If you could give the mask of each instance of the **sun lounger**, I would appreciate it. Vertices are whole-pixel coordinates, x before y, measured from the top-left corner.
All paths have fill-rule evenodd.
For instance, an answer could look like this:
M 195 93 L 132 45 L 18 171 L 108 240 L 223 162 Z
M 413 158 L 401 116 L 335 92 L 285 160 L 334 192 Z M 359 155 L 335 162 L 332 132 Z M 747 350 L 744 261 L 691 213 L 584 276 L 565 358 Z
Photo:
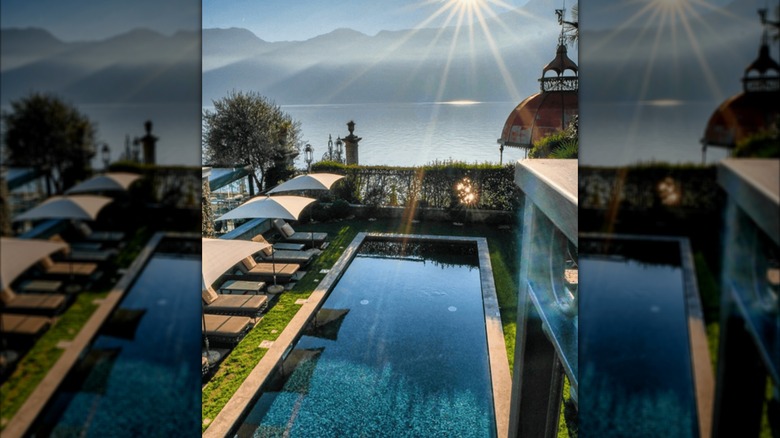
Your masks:
M 222 314 L 255 317 L 263 313 L 268 303 L 268 297 L 264 295 L 222 295 L 218 294 L 210 287 L 202 291 L 202 297 L 205 303 L 204 312 L 208 314 Z
M 66 296 L 58 294 L 46 294 L 38 293 L 16 294 L 10 288 L 6 288 L 0 292 L 0 301 L 2 301 L 2 308 L 4 312 L 15 313 L 43 314 L 52 315 L 56 314 L 64 310 L 66 303 Z
M 44 280 L 34 279 L 32 280 L 28 280 L 21 283 L 18 289 L 23 292 L 36 292 L 55 293 L 59 292 L 64 282 L 57 280 Z
M 293 228 L 287 223 L 281 219 L 274 219 L 273 224 L 277 231 L 281 234 L 282 238 L 285 242 L 296 243 L 301 243 L 315 247 L 321 247 L 327 238 L 327 233 L 321 232 L 295 232 Z
M 277 280 L 282 282 L 287 281 L 300 270 L 300 264 L 284 263 L 256 262 L 251 256 L 244 259 L 237 265 L 240 275 L 254 277 L 271 278 L 276 276 Z
M 293 263 L 303 266 L 307 265 L 312 259 L 315 253 L 311 252 L 298 250 L 283 250 L 277 247 L 284 244 L 278 244 L 278 243 L 261 250 L 258 254 L 255 260 L 260 262 Z M 260 233 L 251 239 L 256 242 L 270 244 Z
M 294 263 L 303 266 L 307 265 L 314 257 L 314 252 L 304 251 L 282 250 L 276 250 L 273 255 L 273 257 L 267 256 L 261 252 L 257 257 L 256 261 L 272 263 L 270 262 L 283 263 Z
M 3 329 L 3 335 L 12 335 L 28 337 L 35 337 L 43 333 L 51 325 L 51 319 L 40 316 L 6 314 L 0 314 L 0 323 Z
M 96 263 L 73 262 L 55 262 L 48 256 L 41 259 L 41 264 L 46 274 L 66 275 L 87 276 L 94 274 L 98 267 Z
M 96 251 L 92 250 L 71 250 L 62 260 L 68 262 L 72 261 L 81 262 L 104 263 L 114 258 L 118 252 L 114 249 L 110 249 L 106 250 L 100 250 Z
M 118 242 L 124 239 L 125 235 L 123 232 L 115 231 L 93 231 L 85 222 L 77 222 L 74 226 L 78 232 L 85 240 L 93 242 Z
M 243 316 L 235 316 L 206 314 L 203 316 L 204 322 L 202 329 L 202 334 L 207 337 L 211 345 L 216 344 L 234 345 L 241 341 L 251 328 L 253 323 L 251 318 Z

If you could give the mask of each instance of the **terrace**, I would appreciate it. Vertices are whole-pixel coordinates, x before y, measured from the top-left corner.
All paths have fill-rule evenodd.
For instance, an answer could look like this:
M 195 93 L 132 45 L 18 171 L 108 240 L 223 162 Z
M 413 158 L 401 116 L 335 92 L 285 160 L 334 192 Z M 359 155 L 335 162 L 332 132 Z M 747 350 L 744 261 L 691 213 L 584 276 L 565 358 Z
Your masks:
M 307 273 L 290 289 L 275 297 L 275 301 L 259 322 L 227 356 L 207 379 L 202 389 L 202 425 L 205 436 L 225 436 L 235 433 L 250 411 L 282 357 L 290 353 L 291 344 L 306 327 L 321 299 L 325 298 L 339 274 L 339 266 L 347 264 L 355 250 L 353 240 L 368 233 L 395 233 L 407 235 L 475 237 L 485 239 L 485 263 L 492 268 L 492 275 L 483 272 L 483 283 L 489 279 L 495 286 L 495 311 L 485 313 L 486 321 L 496 314 L 496 324 L 503 336 L 500 355 L 491 347 L 490 360 L 495 374 L 506 373 L 507 380 L 514 362 L 517 377 L 515 342 L 518 319 L 518 292 L 520 265 L 521 226 L 522 216 L 516 213 L 482 212 L 477 209 L 466 209 L 455 213 L 433 209 L 418 209 L 412 212 L 402 207 L 373 208 L 353 207 L 349 211 L 352 217 L 314 223 L 297 223 L 295 230 L 328 232 L 330 243 L 307 269 Z M 523 176 L 519 170 L 514 182 L 524 189 L 547 187 L 549 193 L 562 193 L 555 217 L 563 220 L 559 227 L 570 227 L 574 222 L 576 236 L 576 194 L 571 193 L 576 176 L 576 162 L 536 160 L 537 168 Z M 546 400 L 557 400 L 543 421 L 525 419 L 529 423 L 554 424 L 554 434 L 568 436 L 568 427 L 576 427 L 572 422 L 576 399 L 568 394 L 569 381 L 576 389 L 576 373 L 569 373 L 571 377 L 564 379 L 562 373 L 556 378 L 560 387 L 548 387 L 545 395 L 538 392 L 531 399 L 541 396 Z M 498 436 L 508 436 L 510 420 L 510 385 L 505 383 L 496 387 L 494 378 L 494 399 Z M 256 219 L 234 229 L 226 238 L 249 239 L 257 233 L 268 232 L 271 227 L 262 220 Z M 571 356 L 553 354 L 561 361 L 571 362 Z M 529 160 L 517 168 L 530 169 L 534 167 Z M 557 209 L 547 201 L 544 207 L 548 213 Z M 564 411 L 563 392 L 566 392 L 566 415 L 559 415 Z
M 16 240 L 22 242 L 52 242 L 64 246 L 68 252 L 52 255 L 54 262 L 67 265 L 77 258 L 90 257 L 98 265 L 95 274 L 80 280 L 68 272 L 54 280 L 47 279 L 49 274 L 36 267 L 23 273 L 9 285 L 20 291 L 17 296 L 24 296 L 28 287 L 47 288 L 34 291 L 55 296 L 64 292 L 73 297 L 62 311 L 47 317 L 49 328 L 35 336 L 7 338 L 9 333 L 3 332 L 4 347 L 12 348 L 18 355 L 17 362 L 4 364 L 5 375 L 0 391 L 2 403 L 2 435 L 12 437 L 35 433 L 47 434 L 63 425 L 51 422 L 51 401 L 58 399 L 56 412 L 62 412 L 64 396 L 79 385 L 79 379 L 96 369 L 103 371 L 119 357 L 134 349 L 134 342 L 105 349 L 94 345 L 107 342 L 98 334 L 109 333 L 110 339 L 132 338 L 134 331 L 152 319 L 143 311 L 125 309 L 130 289 L 137 289 L 136 284 L 150 257 L 157 247 L 170 251 L 169 240 L 183 237 L 176 232 L 196 228 L 198 212 L 194 204 L 197 181 L 194 169 L 180 167 L 140 166 L 133 164 L 115 164 L 114 171 L 135 173 L 142 176 L 126 194 L 112 194 L 113 199 L 91 224 L 93 236 L 112 240 L 85 240 L 69 218 L 34 221 Z M 89 428 L 99 417 L 91 417 L 64 427 L 71 429 Z M 134 409 L 126 411 L 137 421 L 141 418 Z M 118 387 L 121 396 L 128 395 L 128 386 Z M 107 394 L 101 389 L 91 394 L 100 398 Z M 47 287 L 55 284 L 61 285 L 55 290 Z

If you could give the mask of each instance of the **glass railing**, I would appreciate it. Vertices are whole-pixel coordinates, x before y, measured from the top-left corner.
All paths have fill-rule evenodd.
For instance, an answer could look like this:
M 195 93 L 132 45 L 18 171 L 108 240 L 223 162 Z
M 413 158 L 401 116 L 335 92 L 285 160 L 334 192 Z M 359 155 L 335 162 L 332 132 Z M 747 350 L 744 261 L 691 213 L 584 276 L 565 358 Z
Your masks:
M 515 182 L 525 195 L 525 203 L 522 215 L 522 234 L 517 331 L 510 416 L 510 436 L 548 437 L 557 435 L 564 375 L 568 378 L 571 398 L 576 406 L 578 383 L 578 239 L 577 160 L 526 159 L 516 165 Z
M 726 159 L 718 165 L 718 182 L 727 194 L 721 284 L 722 288 L 718 363 L 713 431 L 716 436 L 759 436 L 768 386 L 767 378 L 771 378 L 776 400 L 780 374 L 780 306 L 778 301 L 780 286 L 780 160 L 756 159 Z M 779 418 L 776 404 L 770 403 L 768 418 Z

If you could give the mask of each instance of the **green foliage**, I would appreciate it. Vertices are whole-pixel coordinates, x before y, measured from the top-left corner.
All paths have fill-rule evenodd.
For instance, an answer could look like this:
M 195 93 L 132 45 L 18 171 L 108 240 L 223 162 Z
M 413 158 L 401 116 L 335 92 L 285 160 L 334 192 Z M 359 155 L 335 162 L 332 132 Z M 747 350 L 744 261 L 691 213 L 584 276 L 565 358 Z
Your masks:
M 764 130 L 753 135 L 737 144 L 734 153 L 734 157 L 765 158 L 780 158 L 780 130 L 776 128 Z
M 556 132 L 545 137 L 533 146 L 528 155 L 529 158 L 544 158 L 573 159 L 578 157 L 578 116 L 575 116 L 568 124 L 564 130 Z
M 75 108 L 53 95 L 34 93 L 28 97 L 11 102 L 11 111 L 2 113 L 4 128 L 3 140 L 8 164 L 13 166 L 38 168 L 46 171 L 54 184 L 56 192 L 60 193 L 77 181 L 85 179 L 91 172 L 90 162 L 95 154 L 95 125 Z
M 568 138 L 567 134 L 563 131 L 559 131 L 545 137 L 534 145 L 530 150 L 528 154 L 528 158 L 548 158 L 552 152 L 567 140 Z
M 518 189 L 514 183 L 514 169 L 512 165 L 502 166 L 491 164 L 470 164 L 458 162 L 440 162 L 418 167 L 364 166 L 348 165 L 332 162 L 320 162 L 312 165 L 312 171 L 335 173 L 345 175 L 344 179 L 334 186 L 333 191 L 334 196 L 352 203 L 359 203 L 375 207 L 395 205 L 402 206 L 422 205 L 434 208 L 445 208 L 457 211 L 461 207 L 456 186 L 467 178 L 477 195 L 475 203 L 469 205 L 470 208 L 514 211 L 517 207 L 519 196 Z
M 0 416 L 0 429 L 4 428 L 7 423 L 15 414 L 62 354 L 63 350 L 56 345 L 60 342 L 73 340 L 98 306 L 94 301 L 106 297 L 107 292 L 82 292 L 66 312 L 60 316 L 53 326 L 41 337 L 26 355 L 22 358 L 14 371 L 0 388 L 0 397 L 2 409 Z
M 578 159 L 578 138 L 572 139 L 567 139 L 559 143 L 555 149 L 550 153 L 549 158 L 566 159 Z
M 224 98 L 214 101 L 214 111 L 203 110 L 203 141 L 205 162 L 228 166 L 247 164 L 253 168 L 255 180 L 260 188 L 269 187 L 277 180 L 285 179 L 285 169 L 300 152 L 300 123 L 295 121 L 277 105 L 267 98 L 255 92 L 240 92 L 232 91 Z M 272 167 L 277 169 L 271 172 Z

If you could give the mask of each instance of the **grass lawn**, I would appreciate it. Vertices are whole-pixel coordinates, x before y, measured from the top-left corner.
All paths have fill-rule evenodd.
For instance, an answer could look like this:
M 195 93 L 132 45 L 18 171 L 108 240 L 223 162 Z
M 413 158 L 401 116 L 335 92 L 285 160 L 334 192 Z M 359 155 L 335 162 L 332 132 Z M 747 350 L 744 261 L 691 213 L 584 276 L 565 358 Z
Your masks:
M 486 237 L 488 242 L 510 365 L 513 361 L 517 305 L 517 278 L 519 242 L 516 230 L 498 230 L 496 226 L 475 225 L 455 226 L 449 223 L 435 222 L 406 224 L 398 220 L 381 220 L 373 221 L 352 220 L 350 221 L 320 223 L 308 226 L 302 225 L 295 227 L 303 231 L 313 230 L 329 232 L 329 247 L 307 268 L 308 272 L 295 286 L 293 290 L 283 293 L 274 307 L 268 311 L 263 319 L 231 353 L 223 362 L 215 374 L 203 389 L 202 421 L 204 431 L 263 356 L 267 350 L 258 347 L 262 340 L 275 340 L 300 308 L 295 301 L 310 295 L 324 275 L 318 273 L 322 269 L 330 269 L 359 231 L 375 232 Z
M 71 306 L 61 315 L 57 317 L 55 323 L 51 326 L 22 358 L 14 371 L 0 387 L 0 431 L 7 423 L 15 414 L 62 354 L 63 350 L 56 345 L 61 342 L 73 340 L 100 304 L 94 301 L 106 297 L 112 284 L 108 284 L 118 268 L 129 266 L 152 234 L 143 228 L 137 232 L 118 255 L 116 266 L 110 272 L 106 272 L 94 291 L 86 291 L 80 292 Z

